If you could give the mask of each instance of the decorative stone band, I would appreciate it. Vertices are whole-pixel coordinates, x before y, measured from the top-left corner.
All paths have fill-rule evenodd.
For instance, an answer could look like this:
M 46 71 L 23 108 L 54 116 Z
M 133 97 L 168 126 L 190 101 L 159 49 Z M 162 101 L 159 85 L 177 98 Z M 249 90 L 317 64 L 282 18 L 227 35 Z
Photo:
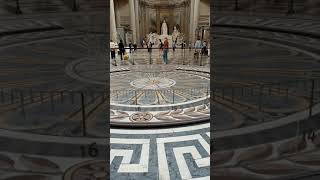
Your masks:
M 197 99 L 185 102 L 178 103 L 174 104 L 154 105 L 134 105 L 118 104 L 112 103 L 110 104 L 110 108 L 113 110 L 132 111 L 156 111 L 173 110 L 186 108 L 193 107 L 205 104 L 209 102 L 210 96 L 206 96 L 208 97 L 204 97 Z

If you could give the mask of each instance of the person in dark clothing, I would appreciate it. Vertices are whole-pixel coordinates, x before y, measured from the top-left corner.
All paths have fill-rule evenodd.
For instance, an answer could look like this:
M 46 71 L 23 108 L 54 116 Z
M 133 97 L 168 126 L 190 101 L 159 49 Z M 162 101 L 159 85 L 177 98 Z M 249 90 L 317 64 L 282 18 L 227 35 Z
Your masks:
M 160 54 L 163 50 L 163 45 L 164 45 L 161 40 L 160 38 L 159 40 L 160 42 L 159 46 Z
M 175 40 L 172 45 L 173 52 L 175 52 L 177 40 Z
M 123 60 L 123 56 L 125 52 L 125 48 L 122 40 L 120 40 L 120 44 L 119 42 L 118 46 L 121 58 L 121 60 Z
M 130 40 L 129 44 L 129 48 L 131 54 L 132 52 L 132 44 Z
M 137 44 L 135 42 L 133 45 L 134 51 L 138 50 L 137 49 Z
M 181 45 L 181 49 L 184 49 L 186 46 L 186 44 L 184 40 Z
M 204 55 L 208 55 L 207 45 L 206 41 L 203 42 L 202 53 Z
M 152 64 L 152 44 L 150 41 L 147 46 L 149 55 L 149 63 Z

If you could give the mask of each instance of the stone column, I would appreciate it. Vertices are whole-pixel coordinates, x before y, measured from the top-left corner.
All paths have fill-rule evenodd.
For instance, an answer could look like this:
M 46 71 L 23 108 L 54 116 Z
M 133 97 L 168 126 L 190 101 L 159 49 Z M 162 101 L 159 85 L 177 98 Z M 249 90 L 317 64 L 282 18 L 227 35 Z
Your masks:
M 146 34 L 151 33 L 149 31 L 150 25 L 149 20 L 150 22 L 150 16 L 149 18 L 150 15 L 149 8 L 145 7 L 145 15 L 146 13 L 145 20 L 145 25 L 144 23 L 145 32 Z
M 121 25 L 121 19 L 119 10 L 120 6 L 118 0 L 115 4 L 115 8 L 116 20 L 116 27 L 120 27 Z
M 199 16 L 199 8 L 200 0 L 194 0 L 194 12 L 193 19 L 194 17 L 193 22 L 193 41 L 195 41 L 197 37 L 196 37 L 195 33 L 198 26 Z
M 135 12 L 136 28 L 136 33 L 137 45 L 139 44 L 140 46 L 140 28 L 139 17 L 140 19 L 139 12 L 139 1 L 137 0 L 135 0 Z
M 189 34 L 189 40 L 192 44 L 193 42 L 193 34 L 194 34 L 193 30 L 193 26 L 194 16 L 193 18 L 194 14 L 194 0 L 191 0 L 190 7 L 190 19 L 189 23 L 190 21 Z
M 184 20 L 188 23 L 185 24 L 185 32 L 186 30 L 185 34 L 185 38 L 186 44 L 189 39 L 190 29 L 190 5 L 188 5 L 190 4 L 186 5 L 185 10 L 185 16 Z
M 129 0 L 129 4 L 130 18 L 130 27 L 132 31 L 132 35 L 133 39 L 131 40 L 133 43 L 137 43 L 136 34 L 137 34 L 136 31 L 135 15 L 135 3 L 134 1 L 136 0 Z
M 173 9 L 170 9 L 169 13 L 169 17 L 172 17 L 170 18 L 169 19 L 168 30 L 168 34 L 172 34 L 173 29 L 173 25 L 174 26 L 176 22 L 175 21 L 175 16 L 174 11 L 176 11 L 172 8 Z
M 157 25 L 156 23 L 157 33 L 160 34 L 161 34 L 160 23 L 161 23 L 160 20 L 160 13 L 159 9 L 156 9 L 156 21 Z
M 110 0 L 110 32 L 111 38 L 109 38 L 115 42 L 117 42 L 117 36 L 116 23 L 115 16 L 114 5 L 114 1 L 112 0 Z

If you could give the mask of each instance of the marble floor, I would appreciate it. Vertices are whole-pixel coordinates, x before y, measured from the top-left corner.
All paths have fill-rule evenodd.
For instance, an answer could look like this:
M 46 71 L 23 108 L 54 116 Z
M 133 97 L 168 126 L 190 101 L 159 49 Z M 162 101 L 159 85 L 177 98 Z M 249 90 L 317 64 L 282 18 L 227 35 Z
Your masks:
M 210 163 L 210 124 L 207 123 L 196 125 L 173 128 L 141 130 L 125 129 L 111 129 L 111 136 L 110 140 L 111 146 L 110 159 L 111 179 L 126 179 L 130 178 L 137 179 L 210 179 L 209 173 Z
M 105 134 L 105 110 L 106 102 L 104 98 L 104 66 L 106 61 L 89 58 L 88 54 L 95 54 L 94 41 L 87 36 L 71 29 L 61 29 L 63 17 L 34 17 L 1 21 L 0 32 L 13 32 L 18 29 L 53 28 L 49 31 L 41 31 L 0 36 L 0 74 L 0 104 L 1 118 L 0 141 L 7 145 L 0 147 L 0 179 L 10 180 L 14 179 L 65 180 L 107 179 L 108 175 L 105 163 L 105 156 L 110 153 L 111 179 L 164 179 L 209 179 L 209 168 L 214 170 L 213 178 L 230 180 L 291 179 L 309 180 L 316 178 L 320 169 L 319 158 L 319 112 L 319 84 L 316 84 L 315 103 L 312 118 L 307 120 L 308 114 L 306 99 L 311 85 L 303 82 L 294 85 L 280 84 L 282 82 L 302 80 L 306 77 L 319 77 L 319 23 L 311 19 L 296 19 L 236 16 L 217 17 L 215 21 L 220 25 L 215 32 L 216 58 L 214 62 L 217 93 L 216 99 L 209 104 L 197 105 L 182 116 L 182 111 L 171 111 L 167 113 L 170 117 L 189 118 L 188 115 L 199 115 L 208 117 L 208 109 L 213 105 L 217 108 L 211 113 L 217 119 L 212 119 L 213 128 L 207 120 L 196 123 L 144 129 L 134 129 L 129 126 L 111 127 L 110 137 Z M 208 77 L 209 59 L 195 60 L 191 50 L 178 50 L 174 53 L 170 52 L 168 66 L 181 68 L 201 77 Z M 117 56 L 117 66 L 111 65 L 111 69 L 127 71 L 127 68 L 150 65 L 148 53 L 138 50 L 129 60 L 122 62 Z M 83 137 L 80 104 L 82 96 L 59 92 L 84 91 L 88 92 L 86 96 L 88 127 L 86 137 Z M 156 50 L 153 55 L 152 65 L 163 65 L 161 58 Z M 279 79 L 278 83 L 260 91 L 255 85 L 273 83 L 272 79 Z M 262 111 L 259 111 L 259 91 L 264 94 Z M 223 88 L 231 83 L 236 81 L 234 92 L 230 89 L 223 92 Z M 96 149 L 98 153 L 91 157 L 86 153 L 87 148 Z M 111 152 L 105 150 L 108 137 L 111 143 Z M 215 152 L 210 144 L 210 136 L 214 138 Z M 249 25 L 253 27 L 262 26 L 265 30 L 254 28 L 242 28 Z M 209 161 L 210 154 L 217 157 L 213 162 Z M 239 24 L 238 28 L 226 27 Z M 233 92 L 238 98 L 232 99 Z M 14 90 L 24 89 L 23 93 Z M 285 93 L 288 86 L 288 98 Z M 276 111 L 282 108 L 286 111 Z M 240 96 L 243 88 L 244 95 Z

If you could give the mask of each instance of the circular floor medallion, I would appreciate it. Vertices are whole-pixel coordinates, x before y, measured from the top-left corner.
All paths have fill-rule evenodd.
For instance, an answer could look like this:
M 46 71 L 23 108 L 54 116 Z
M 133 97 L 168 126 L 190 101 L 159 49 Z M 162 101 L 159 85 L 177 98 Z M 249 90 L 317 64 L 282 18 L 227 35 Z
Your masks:
M 135 113 L 130 116 L 130 120 L 134 122 L 145 122 L 150 121 L 153 117 L 153 115 L 151 113 L 147 112 L 138 112 L 136 113 Z
M 132 86 L 139 89 L 151 90 L 162 89 L 169 88 L 175 85 L 177 83 L 174 80 L 162 77 L 153 77 L 151 78 L 143 78 L 132 81 L 130 84 Z
M 107 176 L 106 161 L 100 160 L 96 160 L 94 161 L 89 161 L 78 164 L 74 166 L 67 170 L 64 176 L 64 180 L 89 180 L 87 179 L 94 180 L 103 180 L 107 179 Z

